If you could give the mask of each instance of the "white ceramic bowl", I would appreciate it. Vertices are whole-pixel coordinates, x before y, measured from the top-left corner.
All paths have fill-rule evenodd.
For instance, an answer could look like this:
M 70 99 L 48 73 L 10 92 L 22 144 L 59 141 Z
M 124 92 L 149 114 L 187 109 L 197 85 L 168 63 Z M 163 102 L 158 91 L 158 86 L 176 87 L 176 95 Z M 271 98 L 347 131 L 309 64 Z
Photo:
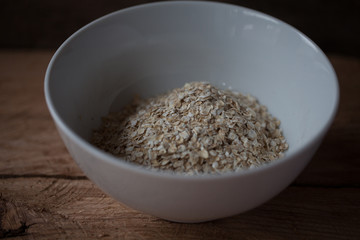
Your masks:
M 234 215 L 256 207 L 275 196 L 294 180 L 304 168 L 314 154 L 333 119 L 337 109 L 339 94 L 337 79 L 333 69 L 323 52 L 308 38 L 292 27 L 274 18 L 259 12 L 236 6 L 210 2 L 164 2 L 138 6 L 112 13 L 89 24 L 72 35 L 55 53 L 47 69 L 45 80 L 45 93 L 48 107 L 60 134 L 73 158 L 88 177 L 104 191 L 116 199 L 133 208 L 169 220 L 183 222 L 200 222 Z M 93 129 L 99 126 L 101 117 L 107 114 L 109 110 L 119 110 L 136 93 L 148 97 L 182 85 L 190 81 L 207 81 L 221 88 L 231 88 L 241 92 L 254 94 L 264 104 L 268 106 L 270 112 L 282 121 L 282 128 L 290 146 L 285 158 L 268 165 L 240 173 L 230 173 L 217 176 L 210 175 L 196 176 L 173 175 L 166 172 L 154 172 L 122 161 L 92 146 L 88 141 Z

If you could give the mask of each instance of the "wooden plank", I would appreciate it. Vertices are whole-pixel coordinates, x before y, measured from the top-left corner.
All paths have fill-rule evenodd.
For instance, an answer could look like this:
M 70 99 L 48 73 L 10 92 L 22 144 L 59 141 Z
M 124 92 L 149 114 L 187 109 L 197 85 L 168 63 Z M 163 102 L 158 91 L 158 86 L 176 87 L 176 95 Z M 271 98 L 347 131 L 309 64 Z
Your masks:
M 258 208 L 244 214 L 208 223 L 194 224 L 180 224 L 164 221 L 128 208 L 107 196 L 84 176 L 67 152 L 57 133 L 46 107 L 43 94 L 43 79 L 46 67 L 53 53 L 49 51 L 23 52 L 0 51 L 0 224 L 0 237 L 25 235 L 13 239 L 44 239 L 65 238 L 76 239 L 83 238 L 92 239 L 96 238 L 107 239 L 117 238 L 130 239 L 220 239 L 344 239 L 360 239 L 360 211 L 360 164 L 358 147 L 360 143 L 360 94 L 360 60 L 344 57 L 330 56 L 339 77 L 341 92 L 341 103 L 335 122 L 325 140 L 313 160 L 293 185 L 271 201 Z
M 30 226 L 19 239 L 56 239 L 60 238 L 81 239 L 92 239 L 96 238 L 107 239 L 216 239 L 358 239 L 360 235 L 360 193 L 358 189 L 348 188 L 329 188 L 291 187 L 269 202 L 258 208 L 243 214 L 228 218 L 206 223 L 196 224 L 181 224 L 164 221 L 128 208 L 102 193 L 96 186 L 88 180 L 73 180 L 57 178 L 10 178 L 0 181 L 0 189 L 3 189 L 0 201 L 0 210 L 3 229 L 15 229 L 21 227 L 21 221 Z
M 48 51 L 25 52 L 21 51 L 1 51 L 0 56 L 0 147 L 0 174 L 35 174 L 80 175 L 84 175 L 73 161 L 69 155 L 60 139 L 46 106 L 43 91 L 43 84 L 46 68 L 53 53 L 54 52 Z

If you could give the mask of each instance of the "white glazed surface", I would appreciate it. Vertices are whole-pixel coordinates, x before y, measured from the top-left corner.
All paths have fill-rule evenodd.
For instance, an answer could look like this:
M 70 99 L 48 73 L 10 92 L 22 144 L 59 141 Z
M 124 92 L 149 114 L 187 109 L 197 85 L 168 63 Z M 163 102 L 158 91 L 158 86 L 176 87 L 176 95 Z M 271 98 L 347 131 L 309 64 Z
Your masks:
M 333 120 L 338 104 L 338 83 L 332 67 L 325 55 L 311 40 L 290 26 L 267 15 L 248 9 L 225 4 L 205 2 L 164 2 L 144 5 L 116 12 L 94 21 L 71 36 L 56 52 L 49 65 L 45 79 L 45 92 L 47 104 L 60 134 L 73 158 L 88 177 L 104 191 L 116 199 L 135 209 L 169 220 L 183 222 L 201 222 L 238 214 L 260 205 L 276 195 L 295 179 L 312 157 Z M 231 173 L 218 176 L 185 176 L 147 170 L 124 162 L 92 146 L 88 141 L 93 129 L 99 126 L 101 117 L 111 110 L 118 110 L 129 101 L 135 92 L 147 98 L 179 86 L 191 81 L 207 81 L 221 88 L 228 88 L 255 96 L 268 107 L 270 112 L 281 120 L 283 129 L 290 146 L 285 158 L 266 166 L 239 173 Z

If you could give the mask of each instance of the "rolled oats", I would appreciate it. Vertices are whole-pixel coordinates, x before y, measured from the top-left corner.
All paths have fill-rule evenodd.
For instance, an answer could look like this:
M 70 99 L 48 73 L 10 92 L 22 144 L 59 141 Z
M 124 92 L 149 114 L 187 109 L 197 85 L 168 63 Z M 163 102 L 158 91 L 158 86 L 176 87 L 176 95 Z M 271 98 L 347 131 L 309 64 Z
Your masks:
M 102 149 L 130 162 L 162 170 L 171 170 L 175 172 L 184 172 L 188 174 L 211 173 L 219 173 L 229 171 L 235 171 L 256 167 L 282 157 L 288 146 L 280 128 L 280 121 L 268 113 L 266 107 L 259 104 L 255 97 L 216 88 L 208 83 L 200 82 L 187 83 L 183 88 L 175 89 L 166 94 L 146 100 L 137 98 L 121 112 L 111 113 L 104 118 L 101 127 L 93 132 L 92 143 Z

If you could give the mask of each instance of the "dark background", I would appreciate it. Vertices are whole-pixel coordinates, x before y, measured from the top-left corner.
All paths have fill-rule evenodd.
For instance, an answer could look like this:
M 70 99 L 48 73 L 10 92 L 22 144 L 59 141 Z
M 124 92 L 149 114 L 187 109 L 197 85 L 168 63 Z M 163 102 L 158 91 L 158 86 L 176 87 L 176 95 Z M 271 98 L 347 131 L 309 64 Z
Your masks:
M 155 2 L 151 1 L 137 0 L 132 1 L 128 0 L 63 0 L 59 1 L 49 0 L 0 0 L 0 48 L 45 49 L 55 49 L 74 32 L 91 21 L 108 13 L 124 8 L 144 3 Z M 284 0 L 241 0 L 239 1 L 221 1 L 251 8 L 266 13 L 282 20 L 297 28 L 309 37 L 327 53 L 360 57 L 360 0 L 340 0 L 336 1 L 314 0 L 300 0 L 296 1 Z

